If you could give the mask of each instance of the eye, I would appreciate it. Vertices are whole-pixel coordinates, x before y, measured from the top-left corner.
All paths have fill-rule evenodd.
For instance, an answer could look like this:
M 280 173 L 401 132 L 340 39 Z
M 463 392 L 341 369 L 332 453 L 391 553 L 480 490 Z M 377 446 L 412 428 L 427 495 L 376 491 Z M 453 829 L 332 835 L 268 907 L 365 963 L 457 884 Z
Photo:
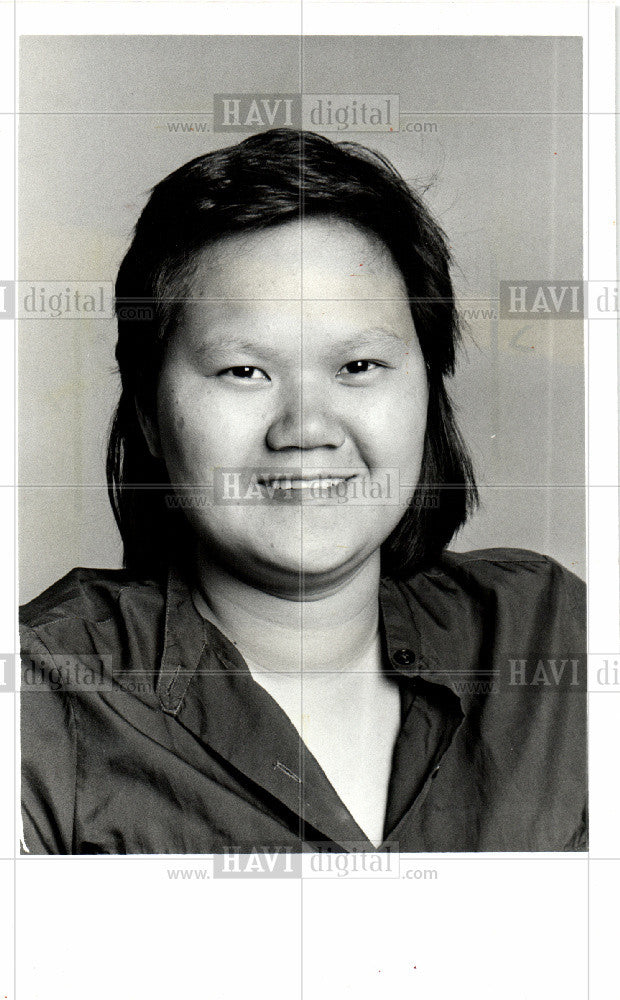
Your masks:
M 383 367 L 383 366 L 376 362 L 368 359 L 360 359 L 348 363 L 342 367 L 338 373 L 338 375 L 344 374 L 349 375 L 365 374 L 373 370 Z
M 261 369 L 254 366 L 235 366 L 222 370 L 219 374 L 223 376 L 230 376 L 236 379 L 250 381 L 265 380 L 269 380 L 269 376 Z

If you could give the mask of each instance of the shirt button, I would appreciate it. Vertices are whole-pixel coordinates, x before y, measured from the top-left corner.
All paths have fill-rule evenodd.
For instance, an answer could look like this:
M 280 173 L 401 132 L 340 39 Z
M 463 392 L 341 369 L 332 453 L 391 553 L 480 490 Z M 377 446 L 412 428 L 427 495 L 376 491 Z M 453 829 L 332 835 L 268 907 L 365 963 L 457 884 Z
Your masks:
M 410 666 L 414 664 L 416 657 L 414 651 L 408 648 L 400 649 L 394 652 L 393 657 L 394 662 L 401 666 Z

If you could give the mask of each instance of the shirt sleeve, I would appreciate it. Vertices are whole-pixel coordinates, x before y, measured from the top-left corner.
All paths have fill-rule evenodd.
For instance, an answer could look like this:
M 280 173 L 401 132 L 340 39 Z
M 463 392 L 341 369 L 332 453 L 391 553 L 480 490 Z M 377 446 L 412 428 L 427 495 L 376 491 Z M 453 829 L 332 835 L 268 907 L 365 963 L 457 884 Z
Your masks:
M 562 849 L 567 852 L 587 851 L 589 834 L 588 801 L 587 745 L 587 595 L 585 582 L 551 557 L 546 558 L 559 577 L 563 588 L 558 588 L 558 602 L 561 609 L 561 622 L 562 634 L 570 638 L 570 651 L 575 656 L 579 669 L 579 690 L 568 694 L 569 703 L 573 709 L 568 729 L 579 748 L 578 765 L 581 776 L 581 786 L 584 805 L 579 822 L 569 840 Z
M 73 835 L 76 794 L 77 760 L 77 732 L 70 694 L 62 688 L 58 672 L 54 668 L 52 655 L 31 629 L 24 626 L 22 633 L 21 727 L 21 781 L 24 854 L 73 854 Z
M 567 852 L 588 851 L 588 817 L 587 808 L 584 808 L 580 824 L 568 843 L 563 849 Z

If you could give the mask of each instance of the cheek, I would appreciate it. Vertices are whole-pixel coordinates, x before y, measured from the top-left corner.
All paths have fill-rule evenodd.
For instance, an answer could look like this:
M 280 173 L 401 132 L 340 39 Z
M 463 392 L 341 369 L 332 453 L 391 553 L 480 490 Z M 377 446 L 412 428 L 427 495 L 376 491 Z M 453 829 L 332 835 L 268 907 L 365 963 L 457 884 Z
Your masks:
M 407 384 L 401 384 L 398 389 L 364 412 L 362 417 L 366 441 L 372 450 L 373 458 L 382 461 L 385 465 L 402 466 L 410 466 L 420 459 L 425 436 L 427 412 L 427 394 L 426 385 L 413 387 Z
M 213 423 L 204 412 L 196 395 L 182 386 L 176 386 L 163 381 L 158 392 L 158 421 L 162 452 L 165 463 L 172 478 L 182 477 L 187 479 L 187 472 L 198 469 L 209 452 L 208 429 Z
M 397 407 L 401 410 L 399 419 L 406 428 L 412 445 L 418 444 L 423 445 L 426 429 L 429 392 L 423 358 L 420 354 L 404 382 Z
M 158 400 L 158 416 L 163 457 L 169 472 L 176 480 L 199 482 L 210 482 L 212 468 L 216 466 L 233 466 L 238 462 L 243 461 L 250 423 L 237 406 L 233 411 L 230 407 L 222 406 L 216 392 L 206 392 L 203 386 L 181 386 L 171 390 L 164 384 Z

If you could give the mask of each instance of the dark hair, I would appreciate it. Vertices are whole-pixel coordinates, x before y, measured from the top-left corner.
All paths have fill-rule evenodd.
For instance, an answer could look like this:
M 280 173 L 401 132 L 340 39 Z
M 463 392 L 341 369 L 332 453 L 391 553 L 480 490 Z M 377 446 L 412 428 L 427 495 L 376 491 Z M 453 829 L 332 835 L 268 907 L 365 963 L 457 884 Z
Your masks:
M 163 460 L 152 458 L 138 420 L 136 403 L 147 412 L 153 412 L 158 377 L 167 338 L 199 250 L 229 234 L 259 230 L 305 216 L 337 216 L 377 236 L 390 251 L 406 282 L 414 324 L 425 360 L 429 389 L 428 417 L 420 479 L 410 507 L 382 547 L 382 570 L 396 576 L 406 575 L 438 556 L 478 502 L 471 463 L 456 425 L 444 378 L 453 374 L 460 331 L 449 269 L 451 259 L 444 234 L 421 200 L 383 156 L 353 142 L 335 142 L 312 132 L 278 129 L 254 135 L 236 145 L 196 157 L 156 184 L 135 228 L 133 240 L 119 270 L 116 285 L 118 336 L 116 353 L 123 389 L 111 429 L 107 461 L 108 492 L 123 542 L 125 566 L 137 575 L 158 575 L 189 542 L 189 529 L 183 513 L 166 505 L 168 475 Z

